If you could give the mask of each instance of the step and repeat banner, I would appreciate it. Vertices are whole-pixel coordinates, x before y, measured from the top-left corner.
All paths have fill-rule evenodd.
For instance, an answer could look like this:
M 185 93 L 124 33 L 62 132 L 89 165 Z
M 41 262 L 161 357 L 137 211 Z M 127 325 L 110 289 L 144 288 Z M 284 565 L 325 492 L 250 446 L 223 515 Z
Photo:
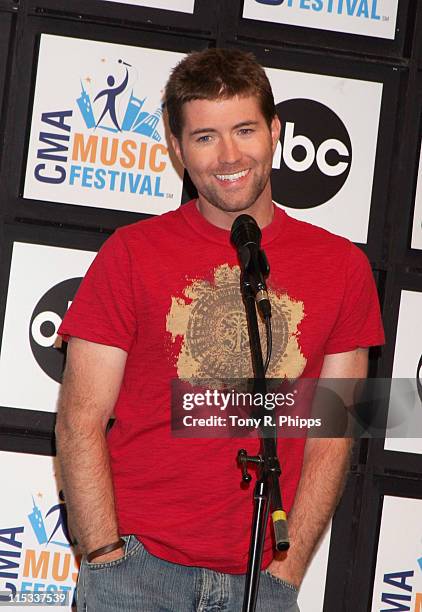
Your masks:
M 268 68 L 267 72 L 271 83 L 282 128 L 280 139 L 273 160 L 272 186 L 274 200 L 296 218 L 307 221 L 359 243 L 366 243 L 367 239 L 383 87 L 383 83 L 301 72 L 277 70 Z M 365 103 L 356 114 L 356 109 L 363 98 Z
M 409 31 L 409 20 L 414 20 L 415 3 L 410 0 L 239 0 L 239 12 L 241 16 L 238 25 L 238 33 L 251 41 L 259 39 L 265 44 L 271 40 L 276 47 L 278 41 L 321 52 L 332 51 L 352 51 L 363 57 L 373 56 L 380 58 L 399 58 L 407 54 L 406 44 Z
M 268 0 L 244 0 L 243 17 L 256 20 L 338 32 L 348 33 L 360 36 L 366 36 L 389 39 L 395 39 L 396 20 L 399 0 Z
M 169 151 L 163 119 L 162 102 L 163 88 L 172 67 L 182 58 L 182 54 L 153 49 L 145 49 L 93 41 L 47 35 L 41 35 L 30 135 L 23 196 L 30 199 L 151 214 L 159 214 L 180 206 L 183 178 L 183 171 Z M 54 74 L 54 88 L 50 83 Z
M 311 561 L 304 578 L 298 597 L 298 604 L 301 610 L 323 610 L 327 569 L 329 554 L 331 530 L 331 525 L 329 525 L 322 537 L 312 557 Z
M 184 55 L 155 49 L 145 49 L 42 34 L 40 45 L 23 195 L 29 199 L 150 214 L 160 214 L 180 206 L 183 183 L 183 171 L 169 148 L 162 113 L 162 91 L 171 69 Z M 267 68 L 282 125 L 280 141 L 274 156 L 272 182 L 274 199 L 294 216 L 314 223 L 359 243 L 366 243 L 368 230 L 383 90 L 383 83 L 333 76 Z M 363 98 L 367 102 L 358 114 L 356 109 Z M 56 86 L 51 88 L 51 74 L 57 75 Z
M 400 299 L 385 302 L 387 349 L 394 353 L 389 371 L 377 372 L 382 377 L 415 378 L 422 351 L 422 158 L 414 164 L 418 177 L 414 201 L 406 205 L 400 199 L 400 189 L 410 177 L 401 175 L 399 137 L 411 92 L 401 96 L 407 84 L 411 46 L 414 24 L 422 23 L 418 10 L 404 0 L 236 0 L 229 6 L 220 1 L 213 9 L 218 19 L 218 37 L 212 36 L 209 22 L 200 24 L 203 0 L 89 0 L 86 4 L 93 32 L 83 17 L 72 20 L 72 1 L 65 4 L 67 19 L 62 18 L 63 0 L 57 0 L 57 14 L 50 15 L 55 0 L 44 0 L 50 12 L 30 11 L 34 0 L 24 0 L 15 15 L 22 20 L 23 44 L 15 45 L 12 31 L 6 59 L 0 58 L 0 79 L 9 78 L 11 92 L 19 92 L 18 76 L 32 85 L 24 100 L 3 94 L 5 112 L 0 122 L 0 132 L 13 150 L 2 153 L 3 158 L 0 250 L 0 407 L 12 415 L 4 430 L 14 432 L 13 414 L 29 412 L 54 415 L 66 355 L 57 343 L 57 329 L 97 251 L 83 234 L 106 236 L 132 214 L 133 221 L 176 209 L 184 199 L 185 175 L 171 148 L 163 105 L 163 88 L 172 69 L 191 48 L 232 45 L 257 53 L 271 82 L 282 130 L 272 162 L 273 201 L 291 215 L 341 235 L 360 245 L 371 259 L 383 296 L 385 283 L 400 292 Z M 67 608 L 71 608 L 80 560 L 73 553 L 60 477 L 53 457 L 21 453 L 18 440 L 16 453 L 0 451 L 0 483 L 5 494 L 0 511 L 0 608 L 15 592 L 68 597 Z M 368 598 L 365 609 L 422 611 L 421 499 L 385 496 L 378 532 L 370 535 L 378 545 L 372 603 Z M 347 611 L 347 602 L 327 601 L 326 586 L 330 554 L 339 542 L 335 521 L 323 537 L 308 570 L 298 601 L 303 612 Z M 422 479 L 422 440 L 412 437 L 412 427 L 406 437 L 386 437 L 377 469 L 383 470 L 382 456 L 392 450 L 414 462 L 413 477 Z M 411 271 L 405 260 L 395 260 L 393 213 L 412 205 L 405 249 L 421 255 L 420 264 Z M 373 573 L 375 567 L 351 546 L 341 570 L 331 565 L 331 572 L 351 590 L 358 565 Z M 176 15 L 173 30 L 143 18 L 145 8 Z M 368 494 L 357 487 L 356 499 L 348 499 L 350 523 L 357 524 Z M 43 224 L 70 234 L 64 245 L 40 239 L 39 230 Z M 272 32 L 288 26 L 290 39 L 298 32 L 296 48 L 288 50 Z M 103 24 L 100 7 L 114 7 L 120 18 Z M 25 240 L 8 234 L 7 222 L 11 220 L 25 229 Z M 397 269 L 416 278 L 412 289 L 396 280 Z M 240 35 L 246 22 L 254 27 L 252 42 Z M 196 33 L 187 35 L 182 23 L 194 17 Z M 414 396 L 413 414 L 422 421 L 419 398 Z M 334 53 L 318 42 L 328 32 Z M 359 473 L 367 469 L 364 450 L 359 455 Z M 115 34 L 123 24 L 129 40 Z M 134 11 L 139 10 L 139 23 L 133 24 Z M 407 477 L 399 470 L 390 479 Z M 73 245 L 70 231 L 79 231 Z M 311 45 L 301 42 L 304 31 Z M 17 129 L 19 146 L 13 149 Z
M 420 323 L 422 310 L 422 287 L 420 291 L 401 290 L 400 295 L 400 300 L 392 377 L 398 379 L 416 379 L 419 362 L 422 356 L 422 327 Z M 392 418 L 389 419 L 387 425 L 392 434 L 386 436 L 384 450 L 422 454 L 422 438 L 412 436 L 412 432 L 422 432 L 422 398 L 409 390 L 409 393 L 401 400 L 406 407 L 405 412 L 407 416 L 406 423 L 394 423 Z M 394 435 L 395 429 L 400 427 L 399 431 L 406 433 L 406 437 L 398 437 Z M 395 396 L 392 400 L 397 402 L 401 399 Z
M 65 314 L 71 303 L 80 283 L 96 253 L 82 250 L 19 242 L 14 242 L 12 253 L 0 358 L 0 405 L 21 409 L 51 412 L 56 411 L 56 403 L 64 365 L 64 354 L 54 346 L 57 339 L 57 331 Z
M 183 171 L 167 142 L 168 133 L 161 109 L 163 88 L 171 69 L 184 56 L 180 53 L 41 34 L 23 191 L 24 199 L 134 213 L 159 214 L 178 207 L 182 199 Z M 374 193 L 374 181 L 389 171 L 391 156 L 388 143 L 380 146 L 379 135 L 390 137 L 388 127 L 398 84 L 389 82 L 389 95 L 384 99 L 384 73 L 379 81 L 348 77 L 323 74 L 267 68 L 282 126 L 280 140 L 273 159 L 272 183 L 274 200 L 295 217 L 309 221 L 361 244 L 367 244 L 371 207 L 375 204 L 385 205 L 385 194 Z M 51 90 L 51 74 L 57 75 L 57 86 Z M 363 98 L 366 104 L 355 112 Z
M 420 519 L 422 511 L 422 500 L 403 497 L 386 496 L 383 500 L 382 512 L 379 536 L 377 560 L 374 580 L 371 612 L 382 612 L 390 610 L 416 612 L 422 611 L 422 528 Z
M 3 498 L 0 513 L 0 608 L 13 610 L 23 604 L 25 610 L 49 610 L 54 609 L 71 610 L 81 557 L 76 555 L 71 544 L 73 538 L 69 531 L 65 499 L 57 464 L 54 458 L 16 453 L 0 452 L 0 461 L 2 466 L 0 481 L 1 490 L 8 493 Z

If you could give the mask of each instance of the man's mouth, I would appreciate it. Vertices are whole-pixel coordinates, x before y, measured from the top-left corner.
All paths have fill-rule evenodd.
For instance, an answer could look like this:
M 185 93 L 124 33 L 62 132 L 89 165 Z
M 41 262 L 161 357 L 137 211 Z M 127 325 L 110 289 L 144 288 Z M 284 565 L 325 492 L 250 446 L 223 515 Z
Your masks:
M 235 173 L 227 174 L 217 174 L 215 175 L 218 180 L 223 181 L 233 182 L 242 178 L 248 174 L 250 169 L 246 169 Z

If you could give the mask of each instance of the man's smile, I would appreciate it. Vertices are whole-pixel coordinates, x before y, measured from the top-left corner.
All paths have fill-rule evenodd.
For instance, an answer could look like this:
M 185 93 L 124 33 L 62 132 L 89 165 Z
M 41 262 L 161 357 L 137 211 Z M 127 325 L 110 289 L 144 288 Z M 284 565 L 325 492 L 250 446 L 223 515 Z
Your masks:
M 215 174 L 215 176 L 219 181 L 230 182 L 234 182 L 239 180 L 247 175 L 250 171 L 249 167 L 248 169 L 243 170 L 235 173 L 225 174 Z

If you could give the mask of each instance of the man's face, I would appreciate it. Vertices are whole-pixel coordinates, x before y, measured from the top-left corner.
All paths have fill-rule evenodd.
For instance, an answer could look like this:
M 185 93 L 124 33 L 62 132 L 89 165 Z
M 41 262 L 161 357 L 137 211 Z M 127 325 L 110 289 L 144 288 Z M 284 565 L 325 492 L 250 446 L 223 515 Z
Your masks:
M 252 213 L 265 206 L 272 206 L 269 177 L 271 172 L 273 154 L 279 138 L 280 126 L 277 116 L 273 121 L 270 130 L 260 109 L 258 99 L 252 96 L 246 97 L 236 97 L 227 99 L 207 100 L 196 100 L 186 103 L 183 108 L 184 124 L 180 142 L 173 137 L 172 142 L 178 156 L 186 168 L 198 191 L 200 206 L 212 216 L 216 209 L 229 213 L 235 213 L 248 210 Z

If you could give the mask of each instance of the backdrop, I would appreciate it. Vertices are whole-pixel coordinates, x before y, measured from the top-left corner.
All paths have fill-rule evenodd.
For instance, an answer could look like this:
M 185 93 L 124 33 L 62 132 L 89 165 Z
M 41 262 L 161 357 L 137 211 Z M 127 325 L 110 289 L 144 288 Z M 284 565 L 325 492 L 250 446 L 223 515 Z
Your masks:
M 0 428 L 0 484 L 3 494 L 0 509 L 0 604 L 7 610 L 10 594 L 66 596 L 71 606 L 79 562 L 70 545 L 65 502 L 56 465 L 53 431 L 65 352 L 54 347 L 58 327 L 99 247 L 115 228 L 178 208 L 196 193 L 169 148 L 161 108 L 163 87 L 171 69 L 187 52 L 213 46 L 236 47 L 253 52 L 265 68 L 272 85 L 283 130 L 273 159 L 272 184 L 275 202 L 293 217 L 306 220 L 352 240 L 369 256 L 380 296 L 387 339 L 386 346 L 371 353 L 370 375 L 414 380 L 422 349 L 422 128 L 422 3 L 409 0 L 127 0 L 0 0 Z M 409 431 L 404 437 L 362 438 L 356 446 L 343 498 L 306 575 L 299 602 L 304 612 L 383 612 L 387 610 L 422 612 L 422 441 Z M 112 82 L 121 92 L 113 101 L 116 114 L 106 113 L 106 97 L 99 96 Z M 420 400 L 415 394 L 411 409 L 421 431 Z

